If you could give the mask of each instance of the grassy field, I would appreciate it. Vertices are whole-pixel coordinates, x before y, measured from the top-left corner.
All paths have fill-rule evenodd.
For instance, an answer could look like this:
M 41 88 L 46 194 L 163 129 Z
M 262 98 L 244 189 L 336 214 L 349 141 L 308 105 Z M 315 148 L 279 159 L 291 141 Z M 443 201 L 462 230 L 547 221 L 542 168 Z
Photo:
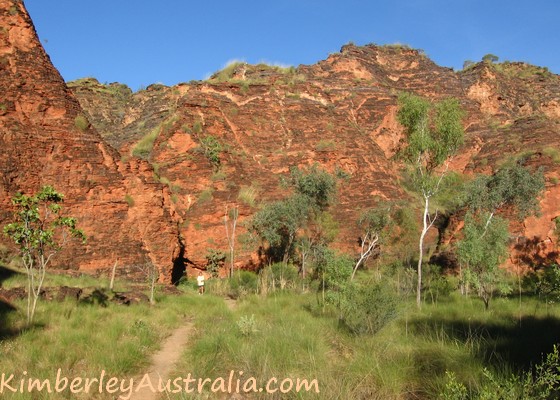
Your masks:
M 107 376 L 128 377 L 140 373 L 149 363 L 149 357 L 160 345 L 162 341 L 172 330 L 192 317 L 196 304 L 202 300 L 193 295 L 175 296 L 159 294 L 155 305 L 144 303 L 127 306 L 114 303 L 80 302 L 74 300 L 39 302 L 35 324 L 30 328 L 24 328 L 26 303 L 22 300 L 14 303 L 18 310 L 12 312 L 0 313 L 0 332 L 4 331 L 4 336 L 0 341 L 0 373 L 16 375 L 10 385 L 18 386 L 21 378 L 29 377 L 53 380 L 59 367 L 65 377 L 98 377 L 103 370 Z M 109 287 L 108 281 L 86 276 L 73 278 L 57 275 L 48 275 L 44 286 L 67 285 L 77 287 L 96 287 L 102 289 Z M 45 391 L 32 393 L 2 393 L 0 397 L 10 399 L 75 398 L 68 389 L 65 393 L 48 395 Z M 2 287 L 9 288 L 25 285 L 25 277 L 19 274 L 7 274 L 9 278 L 2 280 Z M 119 290 L 127 290 L 127 284 L 119 281 L 115 286 Z M 94 398 L 113 398 L 110 394 L 97 394 Z
M 75 301 L 39 303 L 36 326 L 0 340 L 0 372 L 24 377 L 23 371 L 37 378 L 53 378 L 60 367 L 67 376 L 96 377 L 103 369 L 108 376 L 133 377 L 145 370 L 150 356 L 174 328 L 189 319 L 194 321 L 194 329 L 185 349 L 171 376 L 210 379 L 202 394 L 165 394 L 162 398 L 191 399 L 230 399 L 218 389 L 227 387 L 231 375 L 234 392 L 236 385 L 258 390 L 242 398 L 261 399 L 437 399 L 447 382 L 447 375 L 450 371 L 468 388 L 475 390 L 484 384 L 486 368 L 497 380 L 503 380 L 538 363 L 560 339 L 560 310 L 554 305 L 546 306 L 537 299 L 529 297 L 496 298 L 487 312 L 479 299 L 463 297 L 456 293 L 440 299 L 437 304 L 426 303 L 421 310 L 417 310 L 412 299 L 401 298 L 396 318 L 375 335 L 354 335 L 340 325 L 336 310 L 318 306 L 319 296 L 313 292 L 302 293 L 290 291 L 270 293 L 266 296 L 246 295 L 233 303 L 211 293 L 199 297 L 192 288 L 185 288 L 182 295 L 158 295 L 156 305 L 144 304 L 125 306 L 108 303 L 105 307 L 95 304 L 80 304 Z M 17 326 L 24 318 L 25 303 L 15 303 L 20 310 L 6 314 L 0 321 L 5 326 Z M 78 285 L 105 284 L 89 278 L 61 278 L 49 277 L 51 284 L 65 283 Z M 1 398 L 14 399 L 60 398 L 42 394 L 3 394 Z M 310 392 L 294 390 L 298 378 L 317 382 Z M 3 281 L 3 287 L 21 284 L 21 276 L 14 275 Z M 272 378 L 274 393 L 259 392 Z M 67 390 L 62 398 L 87 398 L 74 396 Z M 107 394 L 96 394 L 95 398 L 113 398 Z
M 483 368 L 487 368 L 501 379 L 541 361 L 543 353 L 549 352 L 560 337 L 560 314 L 556 308 L 546 310 L 534 299 L 523 299 L 520 306 L 517 299 L 497 299 L 492 309 L 485 313 L 481 301 L 452 296 L 436 305 L 426 304 L 421 311 L 417 311 L 412 300 L 403 302 L 397 319 L 373 336 L 354 336 L 340 327 L 335 316 L 329 312 L 322 314 L 316 307 L 316 296 L 312 294 L 295 296 L 291 293 L 277 293 L 266 297 L 250 296 L 240 301 L 233 311 L 222 305 L 215 305 L 205 318 L 197 319 L 197 332 L 193 344 L 186 353 L 177 371 L 178 375 L 190 372 L 196 377 L 228 377 L 231 371 L 243 371 L 243 376 L 235 375 L 243 384 L 245 377 L 255 377 L 258 382 L 264 384 L 271 378 L 277 378 L 279 382 L 285 378 L 317 379 L 321 393 L 255 393 L 252 398 L 389 399 L 436 399 L 446 382 L 446 372 L 453 372 L 469 387 L 476 388 L 483 378 Z M 242 321 L 254 320 L 254 329 L 247 332 Z

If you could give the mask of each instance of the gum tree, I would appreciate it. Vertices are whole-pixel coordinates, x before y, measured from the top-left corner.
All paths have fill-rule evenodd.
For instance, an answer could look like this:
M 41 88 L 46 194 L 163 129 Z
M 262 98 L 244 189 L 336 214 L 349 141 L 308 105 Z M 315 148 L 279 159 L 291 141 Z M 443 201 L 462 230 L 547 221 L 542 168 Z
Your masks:
M 473 285 L 479 298 L 483 300 L 486 311 L 489 307 L 489 303 L 497 289 L 506 295 L 511 289 L 504 281 L 504 272 L 498 267 L 506 258 L 508 254 L 508 246 L 509 234 L 507 221 L 500 217 L 493 217 L 492 223 L 488 223 L 487 214 L 479 215 L 468 212 L 463 230 L 464 237 L 457 245 L 457 254 L 459 262 L 466 267 L 466 280 Z
M 281 261 L 286 264 L 297 246 L 301 247 L 301 232 L 308 231 L 313 226 L 315 233 L 320 231 L 320 222 L 329 206 L 333 203 L 336 192 L 336 179 L 327 172 L 315 165 L 306 170 L 301 170 L 297 168 L 292 168 L 289 178 L 284 182 L 286 187 L 293 189 L 293 194 L 285 199 L 274 202 L 267 205 L 254 215 L 249 225 L 249 230 L 255 234 L 265 247 L 270 261 Z M 318 243 L 309 236 L 304 252 L 310 252 L 313 245 Z
M 27 292 L 28 296 L 27 309 L 27 321 L 30 325 L 33 321 L 38 300 L 43 284 L 47 266 L 70 237 L 76 237 L 85 241 L 85 237 L 82 231 L 76 228 L 76 219 L 71 217 L 63 217 L 61 213 L 64 196 L 56 191 L 52 186 L 45 186 L 35 195 L 29 196 L 19 193 L 11 200 L 16 208 L 15 217 L 15 222 L 9 224 L 4 227 L 4 234 L 11 238 L 19 248 L 23 264 L 27 274 Z
M 397 117 L 399 122 L 405 129 L 405 147 L 401 150 L 400 155 L 406 164 L 408 176 L 411 180 L 415 191 L 420 194 L 423 208 L 422 215 L 422 228 L 418 245 L 419 253 L 417 269 L 418 278 L 417 287 L 417 306 L 421 305 L 423 247 L 425 236 L 436 220 L 438 213 L 437 208 L 434 216 L 430 215 L 430 201 L 441 189 L 443 178 L 447 172 L 449 159 L 453 156 L 463 142 L 464 132 L 461 121 L 463 114 L 457 99 L 447 99 L 435 104 L 421 97 L 407 93 L 399 95 Z
M 358 220 L 358 224 L 360 228 L 360 234 L 359 241 L 360 249 L 358 258 L 353 268 L 350 280 L 353 280 L 359 267 L 369 259 L 384 237 L 388 234 L 393 223 L 391 205 L 380 202 L 377 207 L 364 211 Z
M 457 253 L 461 269 L 461 282 L 472 283 L 487 310 L 495 288 L 504 291 L 510 290 L 503 283 L 503 272 L 498 268 L 507 255 L 509 235 L 507 220 L 496 215 L 497 211 L 508 208 L 513 212 L 513 217 L 520 221 L 531 215 L 537 215 L 540 209 L 539 199 L 544 189 L 544 178 L 541 171 L 533 173 L 518 163 L 501 168 L 491 176 L 481 175 L 474 179 L 467 191 L 467 203 L 469 210 L 465 218 L 464 237 L 457 245 Z M 466 269 L 463 277 L 463 265 Z
M 229 275 L 232 279 L 234 273 L 235 255 L 235 235 L 237 223 L 239 215 L 239 210 L 237 205 L 229 209 L 227 205 L 224 216 L 224 222 L 228 244 L 229 251 L 230 267 Z

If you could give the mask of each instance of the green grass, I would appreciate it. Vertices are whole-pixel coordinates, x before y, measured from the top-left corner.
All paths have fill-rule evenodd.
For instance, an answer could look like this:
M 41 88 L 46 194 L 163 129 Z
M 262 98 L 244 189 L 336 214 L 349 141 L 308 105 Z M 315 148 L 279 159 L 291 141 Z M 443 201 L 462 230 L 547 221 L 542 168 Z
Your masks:
M 560 150 L 554 147 L 545 147 L 542 151 L 544 155 L 550 157 L 555 164 L 560 164 Z
M 109 288 L 109 277 L 96 277 L 84 273 L 77 276 L 72 276 L 61 273 L 47 273 L 45 277 L 43 287 L 54 287 L 65 286 L 82 288 L 89 287 L 100 287 Z M 8 289 L 26 286 L 27 282 L 25 271 L 23 267 L 19 268 L 16 267 L 10 268 L 0 266 L 0 273 L 1 287 Z M 115 286 L 117 290 L 123 290 L 127 288 L 127 282 L 116 279 Z M 11 264 L 20 264 L 19 259 L 14 259 Z
M 143 371 L 149 362 L 150 356 L 159 346 L 161 342 L 171 331 L 193 315 L 195 310 L 201 306 L 201 299 L 192 294 L 171 296 L 158 295 L 156 305 L 142 304 L 124 306 L 108 302 L 105 307 L 68 300 L 63 302 L 51 301 L 39 301 L 35 324 L 30 328 L 24 328 L 25 314 L 25 301 L 14 301 L 17 310 L 0 316 L 2 320 L 2 328 L 11 326 L 12 330 L 4 330 L 4 336 L 0 341 L 0 372 L 15 374 L 14 382 L 24 378 L 23 371 L 28 371 L 28 377 L 55 380 L 57 368 L 61 369 L 62 375 L 70 377 L 98 377 L 103 369 L 107 375 L 121 378 L 134 376 Z M 93 277 L 74 278 L 58 275 L 48 274 L 45 286 L 109 286 L 106 280 L 101 281 Z M 2 399 L 31 399 L 54 398 L 46 393 L 9 393 L 5 391 L 2 395 Z M 2 287 L 12 287 L 25 285 L 25 275 L 16 273 L 9 276 L 3 273 Z M 68 389 L 55 398 L 74 398 Z M 114 397 L 106 393 L 89 398 L 109 399 Z
M 250 377 L 255 377 L 258 387 L 275 377 L 280 383 L 284 378 L 317 380 L 320 393 L 253 393 L 251 399 L 435 399 L 446 383 L 447 372 L 451 372 L 472 391 L 484 382 L 483 369 L 487 368 L 499 381 L 537 364 L 559 339 L 560 325 L 560 308 L 554 304 L 546 305 L 532 297 L 495 298 L 486 312 L 480 300 L 455 293 L 439 299 L 436 305 L 425 301 L 421 310 L 416 309 L 413 299 L 401 298 L 397 317 L 374 335 L 352 335 L 339 324 L 336 310 L 319 306 L 317 293 L 312 290 L 303 294 L 298 291 L 271 292 L 268 296 L 248 295 L 238 299 L 234 307 L 229 309 L 222 297 L 211 293 L 227 293 L 226 280 L 209 279 L 207 296 L 197 296 L 189 280 L 181 296 L 158 295 L 155 307 L 144 304 L 126 307 L 109 303 L 106 307 L 65 302 L 40 302 L 37 314 L 37 326 L 18 335 L 0 340 L 0 370 L 20 373 L 26 369 L 36 377 L 52 377 L 57 368 L 62 368 L 68 376 L 99 376 L 100 371 L 120 377 L 134 376 L 145 369 L 149 354 L 155 351 L 165 336 L 187 318 L 194 319 L 194 330 L 171 377 L 185 377 L 189 372 L 194 378 L 227 379 L 232 371 L 242 384 Z M 49 274 L 47 283 L 55 285 L 107 285 L 107 280 L 99 281 L 92 277 L 71 278 Z M 25 284 L 22 274 L 2 274 L 2 286 L 12 287 Z M 170 394 L 164 398 L 192 399 L 226 398 L 207 391 L 201 395 Z M 2 322 L 13 326 L 26 319 L 22 311 L 7 313 Z M 363 283 L 372 278 L 368 272 L 362 272 L 358 278 Z M 18 394 L 4 397 L 10 399 L 33 398 Z M 25 302 L 17 302 L 17 306 L 23 311 Z
M 198 202 L 201 203 L 205 203 L 211 201 L 213 198 L 213 187 L 212 189 L 211 187 L 204 190 L 199 194 L 198 198 Z
M 75 117 L 75 125 L 79 130 L 83 132 L 86 131 L 89 126 L 89 122 L 86 117 L 80 114 Z
M 148 159 L 150 155 L 154 145 L 155 141 L 158 136 L 160 131 L 160 127 L 156 127 L 142 138 L 134 147 L 132 151 L 132 155 L 144 159 Z
M 238 198 L 241 202 L 252 207 L 256 207 L 256 201 L 258 194 L 258 190 L 256 187 L 252 186 L 242 186 L 239 191 Z
M 127 203 L 130 209 L 131 208 L 135 205 L 135 203 L 134 199 L 131 195 L 127 194 L 126 194 L 124 199 Z
M 176 373 L 187 370 L 195 377 L 206 377 L 213 379 L 229 376 L 230 371 L 243 371 L 243 377 L 255 377 L 260 384 L 275 376 L 280 380 L 287 377 L 317 379 L 321 393 L 287 393 L 278 398 L 264 393 L 254 394 L 256 399 L 280 398 L 361 399 L 382 399 L 435 398 L 445 385 L 447 371 L 452 372 L 469 387 L 477 388 L 483 380 L 483 369 L 488 368 L 500 379 L 527 368 L 540 360 L 541 354 L 550 351 L 560 325 L 560 313 L 557 307 L 544 310 L 535 299 L 524 298 L 520 305 L 517 299 L 496 299 L 487 313 L 480 301 L 455 295 L 439 301 L 437 305 L 425 304 L 419 312 L 411 301 L 403 301 L 400 308 L 400 317 L 373 336 L 354 336 L 339 327 L 336 314 L 328 310 L 323 315 L 316 305 L 316 294 L 295 295 L 289 292 L 260 297 L 255 295 L 243 298 L 232 312 L 216 298 L 208 296 L 213 308 L 196 321 L 197 334 L 193 339 L 193 344 L 183 357 Z M 250 318 L 255 322 L 249 333 L 240 328 Z
M 212 174 L 211 179 L 213 181 L 223 181 L 227 178 L 227 174 L 224 170 L 220 169 L 219 169 Z
M 332 140 L 320 140 L 315 146 L 315 150 L 319 152 L 328 152 L 332 151 L 336 149 L 336 145 L 334 141 Z

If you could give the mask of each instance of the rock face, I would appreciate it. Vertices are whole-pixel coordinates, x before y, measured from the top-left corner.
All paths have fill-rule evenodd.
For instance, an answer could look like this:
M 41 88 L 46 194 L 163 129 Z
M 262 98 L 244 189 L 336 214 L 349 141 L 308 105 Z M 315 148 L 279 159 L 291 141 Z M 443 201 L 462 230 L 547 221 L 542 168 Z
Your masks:
M 174 209 L 168 188 L 153 180 L 153 172 L 148 163 L 140 160 L 122 161 L 119 153 L 107 144 L 88 121 L 75 97 L 68 89 L 58 71 L 54 68 L 39 42 L 31 21 L 21 1 L 0 0 L 0 91 L 2 95 L 0 107 L 0 167 L 2 178 L 0 185 L 0 221 L 2 225 L 10 218 L 11 210 L 10 198 L 17 192 L 31 193 L 48 183 L 66 195 L 65 209 L 68 214 L 77 217 L 79 225 L 85 232 L 88 239 L 86 244 L 72 243 L 54 260 L 59 267 L 87 269 L 109 268 L 118 258 L 120 266 L 143 265 L 150 262 L 158 267 L 161 280 L 171 282 L 174 264 L 181 269 L 183 249 L 177 226 L 181 222 Z
M 401 164 L 393 158 L 401 142 L 402 130 L 396 120 L 398 92 L 410 91 L 435 100 L 457 96 L 465 110 L 466 144 L 450 167 L 465 174 L 490 173 L 511 157 L 524 157 L 532 167 L 543 167 L 547 180 L 542 216 L 511 227 L 516 241 L 516 260 L 529 264 L 543 257 L 558 257 L 553 219 L 560 214 L 557 200 L 560 195 L 560 77 L 541 68 L 521 63 L 479 64 L 460 72 L 438 66 L 419 51 L 400 46 L 347 46 L 315 65 L 286 69 L 264 65 L 232 65 L 206 81 L 172 86 L 154 85 L 135 93 L 120 83 L 105 85 L 89 78 L 65 84 L 44 53 L 20 1 L 0 0 L 2 16 L 0 67 L 8 72 L 0 77 L 0 90 L 8 94 L 0 110 L 3 148 L 0 163 L 3 170 L 2 199 L 19 190 L 29 190 L 50 182 L 67 195 L 70 212 L 78 217 L 91 239 L 85 249 L 67 254 L 79 268 L 96 268 L 110 265 L 118 253 L 123 266 L 153 260 L 168 281 L 174 270 L 179 275 L 185 262 L 204 267 L 207 248 L 228 249 L 223 219 L 226 208 L 239 207 L 238 240 L 245 231 L 243 224 L 262 204 L 288 195 L 280 183 L 291 167 L 317 164 L 340 177 L 338 202 L 331 211 L 341 226 L 336 245 L 348 251 L 356 249 L 358 234 L 354 225 L 361 210 L 374 206 L 378 198 L 393 200 L 410 197 L 399 184 Z M 236 261 L 247 267 L 256 248 L 238 246 Z M 219 142 L 218 161 L 204 148 L 210 139 Z M 83 125 L 82 112 L 93 126 Z
M 514 238 L 542 243 L 548 254 L 557 254 L 551 238 L 554 226 L 553 219 L 560 214 L 556 201 L 560 163 L 559 108 L 560 78 L 544 69 L 521 63 L 479 64 L 460 72 L 437 66 L 419 51 L 397 46 L 347 46 L 318 64 L 286 70 L 268 66 L 239 64 L 227 68 L 206 81 L 168 87 L 156 85 L 128 96 L 124 104 L 114 89 L 117 84 L 103 85 L 91 80 L 72 82 L 70 86 L 95 125 L 110 128 L 99 132 L 117 146 L 123 156 L 130 156 L 143 136 L 154 133 L 153 147 L 143 157 L 157 167 L 158 174 L 172 189 L 178 210 L 187 222 L 183 227 L 189 258 L 196 264 L 203 264 L 206 248 L 227 249 L 223 217 L 226 206 L 239 205 L 243 221 L 257 209 L 245 200 L 243 193 L 249 189 L 257 193 L 257 203 L 283 198 L 286 194 L 279 184 L 280 177 L 287 175 L 290 166 L 306 166 L 317 163 L 329 171 L 350 176 L 349 180 L 342 180 L 338 203 L 332 212 L 342 225 L 337 245 L 347 250 L 355 248 L 357 235 L 354 225 L 360 211 L 374 205 L 376 197 L 395 200 L 407 196 L 399 184 L 399 165 L 393 158 L 402 138 L 402 129 L 396 121 L 397 96 L 400 91 L 411 91 L 435 100 L 452 96 L 458 98 L 466 112 L 467 143 L 453 161 L 452 169 L 466 174 L 490 173 L 510 157 L 526 157 L 533 167 L 544 167 L 547 183 L 542 216 L 512 228 Z M 222 144 L 219 172 L 204 156 L 204 140 L 211 135 Z M 125 116 L 118 121 L 117 128 L 111 122 L 118 118 L 115 112 Z

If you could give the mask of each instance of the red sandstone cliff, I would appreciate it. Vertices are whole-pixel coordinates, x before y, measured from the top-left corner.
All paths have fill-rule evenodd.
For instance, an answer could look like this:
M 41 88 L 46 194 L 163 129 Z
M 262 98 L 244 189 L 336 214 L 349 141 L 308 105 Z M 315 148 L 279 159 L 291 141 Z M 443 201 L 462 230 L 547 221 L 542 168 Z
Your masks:
M 55 261 L 59 267 L 76 268 L 86 270 L 111 267 L 117 258 L 121 267 L 130 267 L 152 262 L 159 268 L 162 280 L 170 281 L 174 262 L 181 259 L 182 252 L 177 225 L 180 221 L 171 202 L 168 188 L 154 181 L 152 170 L 148 163 L 137 160 L 122 162 L 119 154 L 105 142 L 87 120 L 78 102 L 69 90 L 41 46 L 29 16 L 20 0 L 0 0 L 0 115 L 0 168 L 2 179 L 0 186 L 0 221 L 3 225 L 11 216 L 10 198 L 18 191 L 30 193 L 49 183 L 66 196 L 65 207 L 68 214 L 75 216 L 88 238 L 86 245 L 74 243 L 66 248 Z
M 187 222 L 183 227 L 183 234 L 188 238 L 187 253 L 194 262 L 203 263 L 207 247 L 227 249 L 224 227 L 221 220 L 226 204 L 240 204 L 243 220 L 257 210 L 239 199 L 240 190 L 250 187 L 257 190 L 257 202 L 265 202 L 285 196 L 278 182 L 291 165 L 301 166 L 318 163 L 331 172 L 341 171 L 351 175 L 349 181 L 342 181 L 338 204 L 333 211 L 342 228 L 338 245 L 349 250 L 355 243 L 354 222 L 362 209 L 373 206 L 374 195 L 394 200 L 407 196 L 399 184 L 399 164 L 392 159 L 400 140 L 402 131 L 395 119 L 397 94 L 401 91 L 410 91 L 435 99 L 458 97 L 467 113 L 465 124 L 468 141 L 452 164 L 454 170 L 469 174 L 477 172 L 489 173 L 507 159 L 525 153 L 533 166 L 544 166 L 547 179 L 547 189 L 543 203 L 543 214 L 538 220 L 530 219 L 522 226 L 513 227 L 513 236 L 536 242 L 549 253 L 557 251 L 551 240 L 554 218 L 560 214 L 556 205 L 560 190 L 558 183 L 560 162 L 554 152 L 560 142 L 560 78 L 544 69 L 520 63 L 491 65 L 482 63 L 460 73 L 438 66 L 419 51 L 397 46 L 343 46 L 341 51 L 314 65 L 285 70 L 264 65 L 237 65 L 219 73 L 207 81 L 167 87 L 158 84 L 136 93 L 128 93 L 126 103 L 114 89 L 116 84 L 102 85 L 92 79 L 69 84 L 96 125 L 111 127 L 101 130 L 127 158 L 136 144 L 156 127 L 157 135 L 147 159 L 157 167 L 159 176 L 172 187 L 177 207 Z M 201 140 L 208 135 L 218 138 L 223 147 L 220 172 L 216 173 L 201 151 Z M 117 112 L 126 116 L 115 125 L 109 123 Z
M 5 219 L 7 196 L 21 189 L 32 189 L 43 183 L 52 183 L 67 194 L 71 213 L 77 215 L 91 238 L 86 249 L 74 252 L 76 265 L 86 269 L 110 265 L 118 253 L 122 264 L 134 265 L 151 258 L 168 278 L 172 271 L 171 264 L 180 254 L 179 234 L 185 238 L 185 257 L 195 264 L 203 265 L 207 248 L 228 249 L 222 217 L 227 206 L 240 206 L 239 234 L 244 232 L 243 223 L 258 209 L 258 205 L 287 195 L 278 182 L 292 166 L 319 164 L 331 172 L 350 177 L 340 181 L 339 200 L 333 212 L 341 227 L 337 245 L 348 250 L 355 247 L 357 234 L 353 226 L 360 211 L 373 205 L 375 196 L 394 200 L 408 196 L 399 183 L 399 164 L 392 158 L 399 144 L 402 131 L 395 119 L 398 92 L 407 90 L 434 99 L 457 96 L 465 110 L 466 144 L 451 165 L 454 170 L 466 173 L 491 172 L 509 157 L 526 157 L 530 165 L 544 167 L 547 183 L 542 216 L 511 227 L 521 252 L 514 257 L 528 264 L 558 255 L 552 231 L 560 197 L 560 77 L 541 68 L 521 63 L 479 64 L 460 72 L 438 66 L 420 52 L 400 46 L 347 46 L 318 64 L 290 69 L 240 64 L 219 73 L 207 81 L 172 86 L 154 85 L 135 93 L 120 83 L 104 85 L 91 78 L 69 83 L 67 88 L 39 44 L 28 17 L 20 2 L 1 0 L 2 20 L 0 66 L 8 72 L 0 78 L 1 89 L 8 94 L 0 110 L 0 125 L 3 147 L 0 164 L 3 169 L 2 208 Z M 221 143 L 220 168 L 216 169 L 202 151 L 202 141 L 211 135 Z M 77 128 L 76 117 L 83 112 L 95 127 Z M 253 249 L 238 248 L 240 265 L 249 262 Z M 246 191 L 255 193 L 256 203 L 247 200 Z

